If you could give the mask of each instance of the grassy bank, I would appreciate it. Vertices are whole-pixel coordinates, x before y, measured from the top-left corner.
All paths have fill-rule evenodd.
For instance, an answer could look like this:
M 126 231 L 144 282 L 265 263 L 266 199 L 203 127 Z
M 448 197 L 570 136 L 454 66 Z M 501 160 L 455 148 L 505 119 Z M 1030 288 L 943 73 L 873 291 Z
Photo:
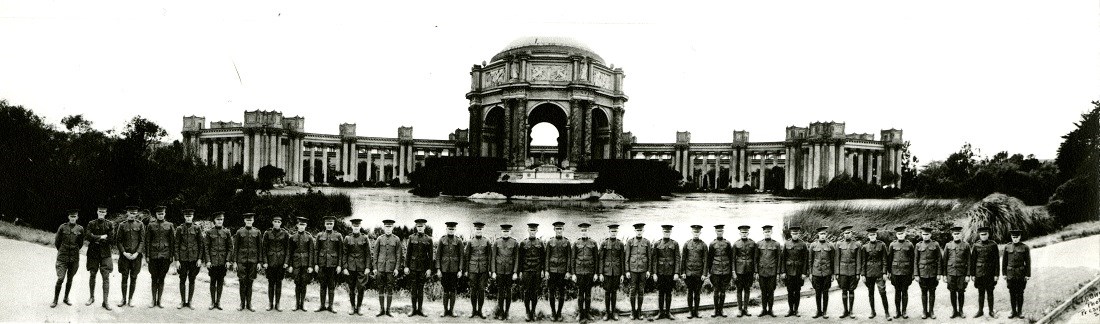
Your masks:
M 16 240 L 30 242 L 48 246 L 52 246 L 55 234 L 53 233 L 29 227 L 17 225 L 7 221 L 0 221 L 0 236 Z

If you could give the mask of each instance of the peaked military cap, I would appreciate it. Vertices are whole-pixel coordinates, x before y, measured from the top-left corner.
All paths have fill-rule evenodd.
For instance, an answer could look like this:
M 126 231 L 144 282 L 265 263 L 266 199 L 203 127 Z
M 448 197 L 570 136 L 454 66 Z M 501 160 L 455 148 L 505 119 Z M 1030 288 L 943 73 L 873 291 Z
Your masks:
M 78 209 L 71 209 L 67 210 L 68 215 L 78 215 L 80 210 Z
M 381 222 L 385 225 L 392 225 L 396 222 L 394 220 L 390 219 L 386 219 Z
M 802 230 L 800 226 L 792 226 L 788 228 L 789 231 L 796 232 L 801 232 Z
M 742 226 L 738 226 L 738 230 L 741 231 L 748 231 L 751 227 L 747 225 L 740 225 Z
M 717 224 L 719 225 L 714 225 L 714 228 L 717 229 L 724 229 L 724 224 Z
M 869 227 L 871 228 L 867 228 L 866 231 L 868 233 L 877 233 L 878 229 L 874 227 Z
M 510 230 L 512 227 L 512 225 L 510 224 L 501 224 L 500 226 L 502 230 Z
M 456 222 L 446 222 L 445 225 L 450 228 L 456 227 L 458 223 Z
M 331 221 L 335 222 L 336 218 L 335 216 L 327 215 L 329 216 L 324 216 L 323 219 L 326 222 Z
M 896 232 L 905 232 L 907 228 L 906 226 L 897 226 L 899 227 L 895 227 L 894 230 Z
M 273 216 L 271 221 L 273 222 L 277 221 L 281 222 L 282 221 L 282 217 L 280 216 Z
M 668 231 L 673 230 L 671 229 L 675 226 L 671 225 L 663 225 L 661 226 L 663 230 Z
M 921 230 L 922 232 L 931 233 L 933 232 L 933 229 L 929 227 L 921 227 Z
M 580 228 L 588 228 L 592 225 L 588 223 L 581 223 L 577 225 Z
M 473 222 L 473 227 L 479 229 L 483 228 L 485 224 L 482 222 Z
M 109 209 L 106 205 L 102 204 L 98 205 L 97 206 L 97 210 L 107 210 Z
M 1021 236 L 1021 235 L 1023 231 L 1018 229 L 1010 229 L 1009 232 L 1011 236 Z
M 529 229 L 537 229 L 539 225 L 538 223 L 528 223 L 527 225 Z
M 362 219 L 351 219 L 350 222 L 353 226 L 358 226 L 362 223 Z
M 984 227 L 980 227 L 976 230 L 980 233 L 984 232 L 987 233 L 991 232 L 991 228 L 990 227 L 986 227 L 982 226 Z
M 848 225 L 841 227 L 840 231 L 847 231 L 852 229 L 854 227 L 850 225 Z
M 644 223 L 637 223 L 632 226 L 636 229 L 643 229 L 645 225 Z
M 964 229 L 960 226 L 955 226 L 950 229 L 951 232 L 960 232 Z
M 125 207 L 125 210 L 130 211 L 137 211 L 139 208 L 136 206 L 130 205 Z
M 423 219 L 418 219 L 414 220 L 414 224 L 415 223 L 419 225 L 419 224 L 423 224 L 427 223 L 427 220 Z
M 618 229 L 619 227 L 619 225 L 617 224 L 610 224 L 606 226 L 610 229 Z
M 308 224 L 309 219 L 305 217 L 297 217 L 297 222 L 303 224 Z
M 156 206 L 154 209 L 155 212 L 161 212 L 166 211 L 167 207 L 162 205 L 160 206 Z
M 195 212 L 194 209 L 184 209 L 180 212 L 184 215 L 194 215 Z
M 820 233 L 828 230 L 829 228 L 829 226 L 821 226 L 816 229 L 816 232 Z
M 557 221 L 552 224 L 552 226 L 556 228 L 563 227 L 564 227 L 565 223 L 561 221 Z
M 255 215 L 255 213 L 244 213 L 243 215 L 242 213 L 242 218 L 245 219 L 254 219 Z
M 703 226 L 699 225 L 691 225 L 690 227 L 695 230 L 698 230 L 703 228 Z
M 217 211 L 212 214 L 214 217 L 214 219 L 224 219 L 224 214 L 226 214 L 222 211 Z
M 772 230 L 773 228 L 773 226 L 771 225 L 765 225 L 760 228 L 763 230 Z

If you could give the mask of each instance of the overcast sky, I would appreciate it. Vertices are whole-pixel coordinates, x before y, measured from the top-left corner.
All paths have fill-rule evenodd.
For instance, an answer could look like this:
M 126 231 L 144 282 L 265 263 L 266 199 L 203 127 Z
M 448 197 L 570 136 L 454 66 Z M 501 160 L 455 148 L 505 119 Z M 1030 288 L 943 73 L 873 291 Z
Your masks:
M 183 115 L 205 116 L 208 121 L 242 121 L 244 110 L 276 110 L 305 117 L 307 132 L 337 134 L 339 122 L 357 123 L 359 136 L 396 136 L 398 125 L 413 126 L 416 138 L 443 139 L 456 128 L 468 128 L 467 100 L 470 66 L 486 61 L 516 37 L 541 35 L 573 37 L 625 72 L 624 90 L 629 97 L 623 126 L 642 142 L 674 142 L 677 130 L 690 130 L 694 142 L 730 142 L 734 129 L 750 131 L 752 141 L 782 141 L 785 126 L 821 121 L 845 121 L 848 133 L 878 133 L 880 129 L 901 128 L 921 162 L 942 159 L 968 141 L 987 155 L 1004 150 L 1053 159 L 1063 136 L 1100 95 L 1100 6 L 1094 1 L 754 1 L 750 3 L 666 2 L 644 5 L 637 2 L 531 2 L 399 1 L 342 3 L 134 2 L 0 1 L 0 97 L 28 108 L 56 123 L 65 115 L 84 114 L 99 129 L 120 129 L 127 119 L 139 114 L 160 123 L 177 140 Z

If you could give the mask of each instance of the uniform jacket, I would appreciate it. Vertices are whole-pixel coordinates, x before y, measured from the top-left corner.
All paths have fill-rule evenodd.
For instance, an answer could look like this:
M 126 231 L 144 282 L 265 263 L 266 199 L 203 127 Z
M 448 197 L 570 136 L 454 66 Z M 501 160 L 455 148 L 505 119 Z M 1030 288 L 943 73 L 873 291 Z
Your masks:
M 373 265 L 371 261 L 371 254 L 372 252 L 368 235 L 361 233 L 352 233 L 344 237 L 344 241 L 341 266 L 350 272 L 364 272 L 369 270 Z
M 546 253 L 545 246 L 542 241 L 536 238 L 529 238 L 521 241 L 518 255 L 519 261 L 520 272 L 526 272 L 533 271 L 540 272 L 545 270 L 546 259 L 545 261 Z
M 231 261 L 231 255 L 233 248 L 232 236 L 228 228 L 217 226 L 210 229 L 206 230 L 203 243 L 204 253 L 204 260 L 214 266 L 219 266 Z
M 739 239 L 733 242 L 733 252 L 734 258 L 733 265 L 734 271 L 738 274 L 751 274 L 755 272 L 756 268 L 756 262 L 757 247 L 755 242 L 749 239 Z
M 493 273 L 500 275 L 509 275 L 517 272 L 519 268 L 519 244 L 515 239 L 509 236 L 504 236 L 496 240 L 492 247 L 491 265 Z
M 831 276 L 835 274 L 836 250 L 835 246 L 829 242 L 815 241 L 809 245 L 810 255 L 809 259 L 811 263 L 810 268 L 810 276 Z
M 996 242 L 992 240 L 982 241 L 979 240 L 973 244 L 971 252 L 971 276 L 980 277 L 995 277 L 1000 275 L 1001 269 L 999 265 L 1000 261 L 999 250 Z
M 764 239 L 756 243 L 756 267 L 755 272 L 764 277 L 772 277 L 777 275 L 781 268 L 781 261 L 782 247 L 776 240 L 770 239 Z
M 138 220 L 127 220 L 118 224 L 115 232 L 115 236 L 117 247 L 120 253 L 143 253 L 145 249 L 145 241 L 144 224 Z
M 296 232 L 289 237 L 288 242 L 288 264 L 293 267 L 311 267 L 315 265 L 314 257 L 315 241 L 313 235 L 306 231 Z
M 79 251 L 83 247 L 85 231 L 83 227 L 77 224 L 71 224 L 67 222 L 60 226 L 56 234 L 54 245 L 58 252 L 57 257 L 57 261 L 64 262 L 74 262 L 79 260 Z
M 916 245 L 916 263 L 915 274 L 922 278 L 934 278 L 938 275 L 943 275 L 945 270 L 940 263 L 942 259 L 942 249 L 937 241 L 930 240 L 918 242 Z
M 656 241 L 653 247 L 653 256 L 651 272 L 658 275 L 664 275 L 669 276 L 681 273 L 680 264 L 680 248 L 678 242 L 670 238 L 666 239 L 663 238 Z
M 860 269 L 862 274 L 867 277 L 876 278 L 882 277 L 888 273 L 888 246 L 885 242 L 876 239 L 868 242 L 861 247 L 861 265 Z
M 405 242 L 405 251 L 406 255 L 404 259 L 406 268 L 407 267 L 412 271 L 424 271 L 434 269 L 433 248 L 433 244 L 431 236 L 423 233 L 412 233 Z
M 261 261 L 263 256 L 261 232 L 256 227 L 242 227 L 237 230 L 233 237 L 234 243 L 234 261 L 240 263 L 257 263 Z
M 889 275 L 906 276 L 913 276 L 915 269 L 915 255 L 916 250 L 914 245 L 908 240 L 899 240 L 891 243 L 888 252 L 888 258 L 889 262 L 887 264 Z
M 599 259 L 601 268 L 599 274 L 604 275 L 615 276 L 622 275 L 626 268 L 625 246 L 622 240 L 612 237 L 606 239 L 601 243 Z
M 566 273 L 570 272 L 570 260 L 572 257 L 572 246 L 570 240 L 563 236 L 559 237 L 556 236 L 548 240 L 545 245 L 546 253 L 547 254 L 545 258 L 546 262 L 545 269 L 551 273 Z
M 105 258 L 111 258 L 112 255 L 111 248 L 114 237 L 115 224 L 109 220 L 97 218 L 89 222 L 86 231 L 85 239 L 88 243 L 87 257 L 90 259 Z M 107 235 L 106 238 L 100 238 L 101 235 Z
M 145 248 L 146 246 L 145 256 L 149 259 L 172 259 L 174 248 L 174 227 L 173 223 L 166 221 L 154 220 L 149 222 L 146 232 Z
M 809 252 L 809 245 L 804 241 L 799 239 L 787 241 L 784 245 L 782 256 L 781 269 L 780 273 L 783 273 L 789 276 L 801 276 L 808 275 L 810 271 Z
M 316 266 L 321 267 L 334 267 L 341 266 L 343 247 L 343 235 L 334 230 L 332 231 L 325 230 L 320 232 L 315 235 L 315 252 L 314 261 Z
M 651 267 L 652 253 L 652 244 L 648 239 L 644 238 L 635 237 L 626 242 L 625 249 L 626 249 L 625 254 L 627 258 L 627 271 L 634 272 L 640 273 L 649 271 Z
M 1002 263 L 1002 271 L 1006 278 L 1015 279 L 1027 277 L 1031 277 L 1031 266 L 1030 247 L 1023 243 L 1009 243 L 1004 248 L 1004 259 Z
M 968 276 L 970 273 L 970 256 L 971 254 L 970 245 L 964 241 L 960 240 L 956 241 L 951 241 L 946 244 L 943 250 L 943 260 L 941 260 L 942 272 L 948 276 Z
M 570 271 L 575 274 L 580 275 L 596 274 L 600 264 L 600 252 L 598 248 L 598 244 L 590 238 L 585 237 L 573 241 L 570 262 Z
M 281 228 L 277 229 L 268 229 L 263 235 L 263 241 L 262 250 L 264 254 L 263 261 L 270 267 L 282 267 L 287 264 L 289 255 L 288 253 L 289 235 L 286 230 Z
M 465 246 L 465 250 L 463 254 L 463 271 L 476 274 L 489 272 L 492 267 L 492 245 L 488 239 L 482 236 L 481 237 L 475 236 L 468 241 Z
M 706 243 L 700 239 L 692 238 L 685 242 L 681 255 L 680 268 L 682 276 L 701 276 L 706 273 L 706 264 L 708 260 L 708 248 Z
M 444 235 L 439 240 L 437 247 L 435 265 L 436 269 L 442 272 L 456 273 L 461 271 L 463 263 L 463 255 L 464 243 L 462 238 L 456 235 Z
M 733 250 L 731 244 L 723 238 L 717 238 L 709 245 L 707 250 L 708 254 L 706 266 L 706 272 L 715 275 L 727 275 L 732 273 Z
M 396 271 L 404 264 L 404 254 L 402 242 L 395 234 L 381 234 L 375 241 L 372 247 L 373 266 L 373 270 L 386 273 Z
M 862 260 L 862 244 L 857 240 L 842 240 L 835 243 L 836 255 L 835 269 L 837 275 L 853 276 L 861 274 Z
M 202 230 L 197 225 L 190 223 L 184 223 L 177 227 L 174 235 L 175 247 L 174 255 L 178 261 L 183 262 L 204 261 Z

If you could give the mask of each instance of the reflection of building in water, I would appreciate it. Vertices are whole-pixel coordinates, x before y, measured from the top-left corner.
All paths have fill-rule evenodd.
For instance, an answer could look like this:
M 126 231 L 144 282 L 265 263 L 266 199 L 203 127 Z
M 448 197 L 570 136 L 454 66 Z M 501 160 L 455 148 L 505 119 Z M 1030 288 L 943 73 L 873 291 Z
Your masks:
M 520 171 L 538 163 L 572 167 L 579 162 L 598 159 L 648 159 L 665 161 L 695 187 L 716 189 L 751 186 L 760 190 L 779 188 L 817 188 L 843 173 L 875 184 L 900 186 L 902 130 L 881 130 L 878 141 L 873 134 L 847 134 L 844 122 L 815 122 L 806 127 L 787 126 L 785 140 L 766 142 L 749 142 L 749 131 L 733 130 L 730 143 L 692 143 L 689 131 L 677 132 L 674 143 L 637 143 L 631 133 L 623 130 L 626 95 L 623 91 L 624 69 L 614 67 L 585 45 L 567 38 L 530 37 L 517 39 L 487 62 L 471 67 L 471 89 L 468 94 L 469 129 L 456 129 L 446 140 L 414 139 L 411 127 L 399 127 L 397 137 L 358 137 L 355 124 L 341 124 L 337 135 L 305 133 L 303 117 L 285 117 L 276 111 L 245 111 L 244 122 L 211 122 L 208 128 L 203 117 L 184 117 L 183 136 L 187 148 L 204 162 L 228 168 L 239 164 L 243 171 L 255 176 L 261 166 L 272 165 L 286 170 L 289 183 L 327 183 L 335 181 L 407 181 L 407 175 L 422 165 L 425 158 L 433 156 L 478 156 L 506 158 L 511 171 Z M 544 122 L 557 129 L 556 146 L 532 146 L 531 129 Z

